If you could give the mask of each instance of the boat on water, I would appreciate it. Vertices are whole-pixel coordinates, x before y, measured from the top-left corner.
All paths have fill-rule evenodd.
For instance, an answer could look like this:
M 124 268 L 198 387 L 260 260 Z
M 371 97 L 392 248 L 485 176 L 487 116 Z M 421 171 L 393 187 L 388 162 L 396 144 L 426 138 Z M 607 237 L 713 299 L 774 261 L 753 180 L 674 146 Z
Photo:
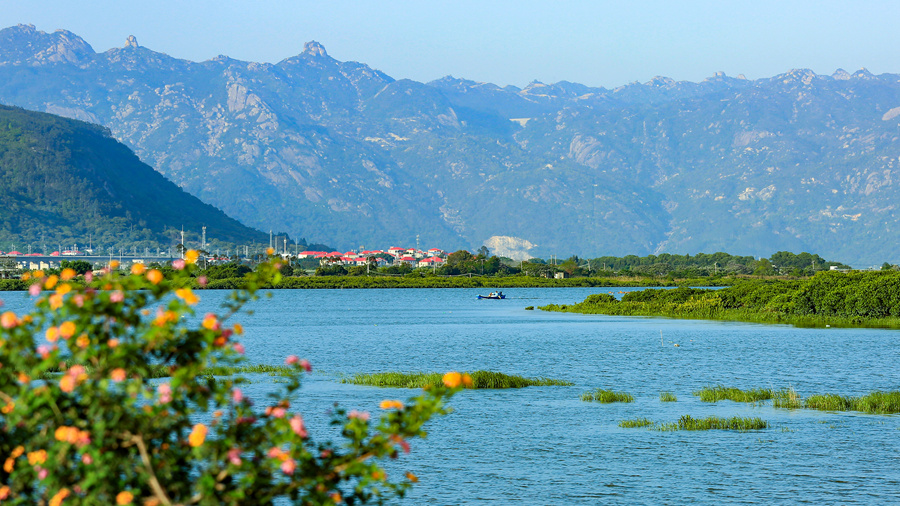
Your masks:
M 501 292 L 492 292 L 492 293 L 486 296 L 482 295 L 478 295 L 477 298 L 480 299 L 505 299 L 506 295 Z

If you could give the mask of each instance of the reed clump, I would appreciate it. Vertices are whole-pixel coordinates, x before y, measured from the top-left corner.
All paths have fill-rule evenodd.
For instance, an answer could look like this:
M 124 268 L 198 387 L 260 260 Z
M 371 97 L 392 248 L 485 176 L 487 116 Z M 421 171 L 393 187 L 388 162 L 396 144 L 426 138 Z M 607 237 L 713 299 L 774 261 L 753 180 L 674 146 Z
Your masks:
M 828 411 L 858 411 L 870 414 L 887 414 L 900 413 L 900 392 L 896 391 L 885 392 L 876 391 L 861 397 L 842 396 L 835 394 L 823 394 L 810 396 L 805 400 L 804 408 Z
M 668 391 L 664 391 L 659 393 L 659 398 L 661 402 L 676 402 L 677 398 L 674 393 Z
M 744 431 L 765 429 L 769 427 L 768 422 L 757 417 L 740 417 L 722 418 L 715 416 L 710 416 L 703 418 L 694 418 L 689 415 L 683 415 L 677 423 L 678 430 L 731 430 Z
M 713 387 L 704 387 L 693 394 L 699 397 L 702 402 L 716 402 L 722 400 L 730 400 L 736 402 L 756 402 L 773 398 L 773 390 L 765 388 L 745 390 L 731 387 L 725 387 L 721 385 Z
M 626 428 L 636 428 L 653 426 L 654 422 L 646 418 L 638 418 L 636 419 L 619 421 L 618 425 L 619 427 Z
M 791 409 L 799 409 L 803 407 L 803 401 L 797 392 L 792 387 L 782 389 L 774 393 L 772 397 L 772 406 L 776 408 Z
M 427 386 L 440 384 L 442 380 L 442 373 L 410 372 L 383 372 L 381 373 L 362 373 L 340 378 L 340 383 L 393 388 L 423 388 Z M 571 382 L 547 378 L 528 378 L 496 372 L 479 370 L 468 374 L 472 379 L 473 389 L 493 389 L 522 388 L 532 386 L 572 386 Z
M 617 392 L 610 390 L 606 390 L 598 388 L 592 392 L 588 392 L 581 394 L 580 399 L 583 401 L 590 401 L 603 403 L 626 402 L 633 402 L 634 399 L 632 395 L 624 392 Z

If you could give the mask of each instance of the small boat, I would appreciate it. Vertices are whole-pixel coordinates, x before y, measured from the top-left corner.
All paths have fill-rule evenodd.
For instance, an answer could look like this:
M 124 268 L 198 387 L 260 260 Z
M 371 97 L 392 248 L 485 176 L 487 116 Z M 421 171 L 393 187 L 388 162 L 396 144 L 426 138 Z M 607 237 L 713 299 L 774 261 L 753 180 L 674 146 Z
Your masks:
M 477 296 L 478 299 L 505 299 L 506 296 L 501 292 L 492 292 L 492 293 L 486 296 L 480 295 Z

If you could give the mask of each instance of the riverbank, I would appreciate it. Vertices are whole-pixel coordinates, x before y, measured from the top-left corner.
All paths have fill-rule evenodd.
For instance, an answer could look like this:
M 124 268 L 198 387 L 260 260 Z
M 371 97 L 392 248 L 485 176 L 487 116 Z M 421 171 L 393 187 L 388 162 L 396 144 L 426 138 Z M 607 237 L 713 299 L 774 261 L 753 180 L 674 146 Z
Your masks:
M 722 290 L 695 289 L 683 287 L 672 290 L 645 290 L 626 294 L 621 301 L 608 294 L 595 294 L 576 304 L 551 304 L 538 308 L 547 311 L 626 316 L 641 316 L 732 321 L 773 324 L 789 324 L 801 327 L 829 327 L 900 328 L 900 272 L 860 272 L 846 273 L 826 272 L 805 280 L 744 280 Z

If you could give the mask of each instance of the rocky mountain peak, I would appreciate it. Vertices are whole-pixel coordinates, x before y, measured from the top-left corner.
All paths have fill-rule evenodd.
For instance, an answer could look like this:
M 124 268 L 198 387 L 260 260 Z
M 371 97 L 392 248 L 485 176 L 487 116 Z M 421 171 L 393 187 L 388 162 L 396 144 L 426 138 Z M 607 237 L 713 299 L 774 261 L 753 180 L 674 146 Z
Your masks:
M 304 49 L 302 54 L 317 57 L 328 57 L 327 53 L 323 45 L 316 41 L 309 41 L 304 45 Z
M 134 35 L 129 35 L 126 40 L 126 42 L 124 48 L 136 48 L 140 47 L 136 38 Z
M 851 79 L 852 76 L 848 72 L 841 68 L 839 68 L 832 74 L 832 78 L 836 80 L 847 80 Z

